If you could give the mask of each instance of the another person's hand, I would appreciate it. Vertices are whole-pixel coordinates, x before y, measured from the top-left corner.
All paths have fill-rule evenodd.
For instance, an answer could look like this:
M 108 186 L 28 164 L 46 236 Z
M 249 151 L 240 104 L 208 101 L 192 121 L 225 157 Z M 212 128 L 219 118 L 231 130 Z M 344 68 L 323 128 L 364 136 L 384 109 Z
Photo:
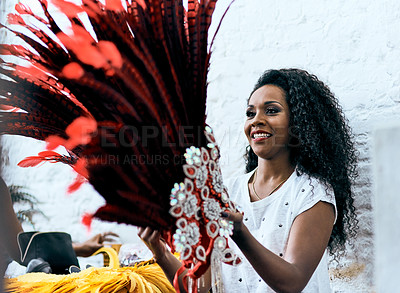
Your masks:
M 166 246 L 165 242 L 161 237 L 161 236 L 160 232 L 149 227 L 144 228 L 139 226 L 138 235 L 150 250 L 152 251 L 154 259 L 157 261 L 164 257 L 168 250 Z
M 86 257 L 90 256 L 99 249 L 104 246 L 104 242 L 108 241 L 112 241 L 114 239 L 111 237 L 119 237 L 118 235 L 112 232 L 105 232 L 103 233 L 99 233 L 82 243 L 73 243 L 73 247 L 75 252 L 77 256 Z

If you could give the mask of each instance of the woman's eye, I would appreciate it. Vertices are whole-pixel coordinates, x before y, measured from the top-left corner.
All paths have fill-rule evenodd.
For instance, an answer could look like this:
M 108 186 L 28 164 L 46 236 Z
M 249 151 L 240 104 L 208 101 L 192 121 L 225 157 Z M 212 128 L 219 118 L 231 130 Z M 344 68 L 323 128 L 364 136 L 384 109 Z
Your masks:
M 275 114 L 279 112 L 279 109 L 275 108 L 267 108 L 265 111 L 266 114 Z
M 255 112 L 251 111 L 246 111 L 246 117 L 250 118 L 255 116 Z

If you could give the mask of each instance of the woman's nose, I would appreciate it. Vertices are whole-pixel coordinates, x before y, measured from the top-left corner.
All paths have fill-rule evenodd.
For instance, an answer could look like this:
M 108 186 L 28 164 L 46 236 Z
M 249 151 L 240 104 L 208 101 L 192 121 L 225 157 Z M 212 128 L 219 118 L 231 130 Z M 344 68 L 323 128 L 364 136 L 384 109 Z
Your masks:
M 265 119 L 262 114 L 263 113 L 257 112 L 253 119 L 252 124 L 254 126 L 261 125 L 265 125 L 267 123 Z

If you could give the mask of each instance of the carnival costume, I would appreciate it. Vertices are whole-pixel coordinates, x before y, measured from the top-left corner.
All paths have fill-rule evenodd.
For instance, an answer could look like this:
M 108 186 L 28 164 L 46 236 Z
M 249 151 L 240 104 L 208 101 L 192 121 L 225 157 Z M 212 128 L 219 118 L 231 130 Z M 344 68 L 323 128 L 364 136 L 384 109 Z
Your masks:
M 188 279 L 197 280 L 209 267 L 212 257 L 234 265 L 240 262 L 228 246 L 227 239 L 232 232 L 233 225 L 220 216 L 221 212 L 237 210 L 226 192 L 218 163 L 219 150 L 211 130 L 206 124 L 206 103 L 207 75 L 210 57 L 208 46 L 208 31 L 217 0 L 189 0 L 187 12 L 180 0 L 83 0 L 81 5 L 62 0 L 51 1 L 70 23 L 70 30 L 62 30 L 57 23 L 60 14 L 49 13 L 47 0 L 39 0 L 44 15 L 38 15 L 21 2 L 15 6 L 17 13 L 8 14 L 9 27 L 2 26 L 24 41 L 23 45 L 1 45 L 0 54 L 17 56 L 26 63 L 0 61 L 0 93 L 2 107 L 0 133 L 21 135 L 47 141 L 47 150 L 20 162 L 20 166 L 27 167 L 35 166 L 47 161 L 68 163 L 78 174 L 76 180 L 70 187 L 71 192 L 87 180 L 107 202 L 93 214 L 85 217 L 87 223 L 94 217 L 104 220 L 162 229 L 163 238 L 180 254 L 183 265 L 176 275 L 189 268 Z M 61 155 L 53 150 L 63 145 L 70 155 Z M 191 282 L 190 288 L 197 290 L 196 282 Z M 20 25 L 25 30 L 17 30 Z

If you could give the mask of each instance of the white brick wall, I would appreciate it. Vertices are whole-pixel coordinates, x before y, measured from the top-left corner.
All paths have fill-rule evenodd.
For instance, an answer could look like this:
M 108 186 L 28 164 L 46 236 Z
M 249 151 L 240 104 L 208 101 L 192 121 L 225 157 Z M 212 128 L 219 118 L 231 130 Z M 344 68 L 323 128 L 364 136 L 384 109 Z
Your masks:
M 246 100 L 258 76 L 265 70 L 270 68 L 299 67 L 310 71 L 326 82 L 339 98 L 356 136 L 356 141 L 360 156 L 359 170 L 360 176 L 355 185 L 356 201 L 360 223 L 359 235 L 353 247 L 349 247 L 346 258 L 332 268 L 334 290 L 338 292 L 373 292 L 373 257 L 371 201 L 372 191 L 371 152 L 371 132 L 376 124 L 384 120 L 398 120 L 400 115 L 400 37 L 398 32 L 400 27 L 400 2 L 395 0 L 367 1 L 290 0 L 286 1 L 270 0 L 236 0 L 226 17 L 214 44 L 209 79 L 208 122 L 214 129 L 222 149 L 222 168 L 226 177 L 242 173 L 244 164 L 242 158 L 246 143 L 242 132 Z M 9 150 L 9 160 L 6 178 L 7 182 L 29 186 L 43 203 L 41 207 L 51 220 L 37 219 L 39 230 L 65 230 L 71 233 L 76 240 L 87 237 L 78 216 L 87 209 L 93 210 L 103 201 L 87 185 L 69 198 L 64 197 L 64 190 L 73 177 L 72 173 L 63 166 L 50 165 L 34 169 L 22 169 L 14 166 L 19 160 L 40 150 L 42 146 L 20 139 L 14 140 L 6 139 Z M 97 222 L 93 226 L 93 232 L 114 229 L 119 231 L 124 241 L 137 241 L 134 229 L 116 227 Z M 218 19 L 230 0 L 219 0 L 214 19 Z
M 400 240 L 400 231 L 397 226 L 400 221 L 400 216 L 399 212 L 400 206 L 399 196 L 400 184 L 398 177 L 400 170 L 400 152 L 398 151 L 400 142 L 400 122 L 385 124 L 376 129 L 373 136 L 373 168 L 375 181 L 374 186 L 375 193 L 374 200 L 375 239 L 375 276 L 377 292 L 394 292 L 398 291 L 398 265 L 400 261 L 400 250 L 398 245 L 392 245 Z

